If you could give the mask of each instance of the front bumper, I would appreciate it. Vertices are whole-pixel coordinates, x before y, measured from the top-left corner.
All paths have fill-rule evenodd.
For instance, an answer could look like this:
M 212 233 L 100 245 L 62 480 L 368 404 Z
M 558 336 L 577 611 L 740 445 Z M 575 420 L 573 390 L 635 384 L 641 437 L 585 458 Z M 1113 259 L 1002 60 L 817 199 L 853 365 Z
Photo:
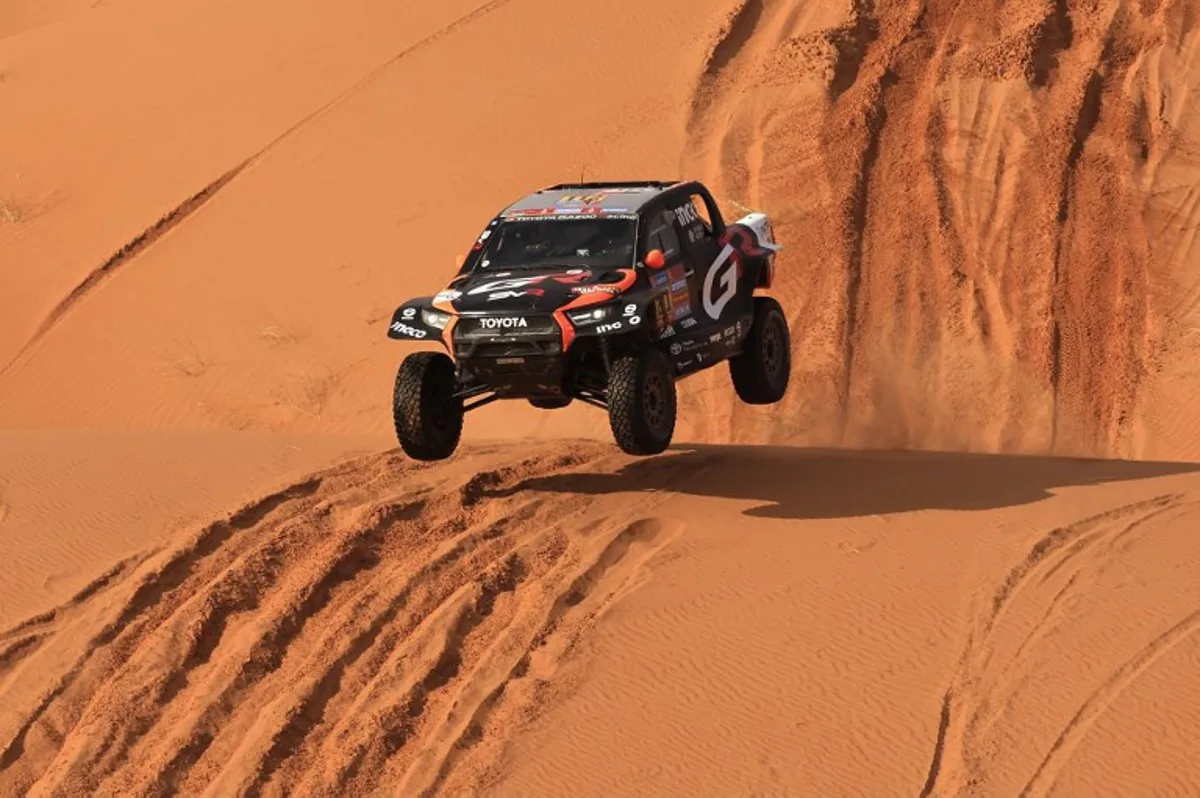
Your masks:
M 454 358 L 466 376 L 476 382 L 484 384 L 498 395 L 509 398 L 563 396 L 566 371 L 562 329 L 552 315 L 520 316 L 526 326 L 491 329 L 484 328 L 485 318 L 462 317 L 452 332 Z

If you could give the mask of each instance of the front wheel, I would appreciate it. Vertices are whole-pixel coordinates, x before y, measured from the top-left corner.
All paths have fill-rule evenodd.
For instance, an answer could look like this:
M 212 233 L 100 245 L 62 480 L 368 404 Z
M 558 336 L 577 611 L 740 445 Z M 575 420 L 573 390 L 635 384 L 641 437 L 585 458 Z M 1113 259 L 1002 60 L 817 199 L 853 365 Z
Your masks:
M 394 386 L 393 417 L 396 435 L 402 449 L 410 458 L 427 461 L 446 459 L 454 453 L 460 440 L 464 414 L 461 397 L 456 397 L 457 381 L 454 363 L 447 355 L 439 352 L 417 352 L 406 357 L 398 370 Z
M 650 349 L 639 354 L 622 357 L 612 363 L 608 381 L 607 402 L 611 430 L 615 440 L 623 451 L 632 455 L 651 455 L 663 452 L 669 445 L 673 436 L 677 409 L 674 377 L 668 360 L 660 351 Z
M 754 318 L 741 353 L 729 359 L 729 367 L 735 391 L 743 402 L 754 405 L 772 404 L 781 400 L 786 392 L 790 380 L 791 360 L 790 335 L 786 318 L 778 302 L 771 297 L 755 297 L 753 306 Z

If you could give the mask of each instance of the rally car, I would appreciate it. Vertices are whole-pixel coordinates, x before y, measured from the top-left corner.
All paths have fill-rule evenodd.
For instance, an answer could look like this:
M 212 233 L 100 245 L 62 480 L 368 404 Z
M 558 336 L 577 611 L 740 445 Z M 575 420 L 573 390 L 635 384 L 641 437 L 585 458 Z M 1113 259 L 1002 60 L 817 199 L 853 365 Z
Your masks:
M 515 202 L 491 219 L 447 286 L 436 295 L 411 299 L 395 310 L 388 329 L 390 339 L 438 343 L 446 350 L 409 353 L 398 369 L 393 393 L 393 420 L 400 447 L 415 460 L 447 459 L 458 447 L 466 412 L 500 399 L 524 400 L 541 409 L 563 408 L 575 400 L 606 409 L 615 442 L 630 455 L 654 455 L 668 448 L 676 426 L 676 381 L 727 360 L 734 389 L 744 403 L 776 404 L 786 393 L 791 370 L 789 328 L 778 302 L 757 292 L 772 286 L 777 245 L 768 216 L 752 212 L 727 225 L 709 190 L 700 182 L 644 182 L 559 184 L 539 190 Z

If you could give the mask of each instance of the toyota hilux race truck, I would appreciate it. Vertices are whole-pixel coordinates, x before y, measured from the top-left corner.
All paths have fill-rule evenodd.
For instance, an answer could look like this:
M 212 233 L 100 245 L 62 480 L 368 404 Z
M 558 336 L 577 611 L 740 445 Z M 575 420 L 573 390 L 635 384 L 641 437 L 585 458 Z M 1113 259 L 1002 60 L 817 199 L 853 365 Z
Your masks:
M 606 409 L 615 441 L 629 455 L 653 455 L 668 448 L 676 426 L 676 381 L 727 360 L 734 389 L 744 403 L 776 404 L 786 393 L 791 369 L 789 328 L 779 303 L 756 292 L 771 287 L 777 245 L 768 216 L 752 212 L 727 225 L 709 190 L 700 181 L 560 184 L 534 192 L 504 209 L 486 225 L 450 283 L 436 295 L 411 299 L 395 310 L 388 329 L 390 339 L 442 344 L 446 351 L 417 351 L 402 360 L 394 385 L 393 416 L 398 442 L 409 457 L 421 460 L 446 459 L 457 449 L 466 412 L 499 399 L 524 400 L 541 409 L 563 408 L 575 400 Z

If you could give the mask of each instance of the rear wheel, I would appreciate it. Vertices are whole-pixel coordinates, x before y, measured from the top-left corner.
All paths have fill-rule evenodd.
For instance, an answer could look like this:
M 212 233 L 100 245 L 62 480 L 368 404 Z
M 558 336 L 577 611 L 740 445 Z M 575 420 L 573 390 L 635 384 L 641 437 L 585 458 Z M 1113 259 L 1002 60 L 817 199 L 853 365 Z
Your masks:
M 418 460 L 439 460 L 447 458 L 454 453 L 460 440 L 464 415 L 462 399 L 453 395 L 458 391 L 454 362 L 446 355 L 439 352 L 417 352 L 406 357 L 399 368 L 394 385 L 393 416 L 395 431 L 401 447 L 408 456 Z
M 607 402 L 611 430 L 615 440 L 622 450 L 631 455 L 651 455 L 663 452 L 669 445 L 673 436 L 677 409 L 674 378 L 668 359 L 658 350 L 650 349 L 636 355 L 621 357 L 612 363 L 608 381 Z
M 780 401 L 786 392 L 790 380 L 791 360 L 790 335 L 786 318 L 778 302 L 771 297 L 755 297 L 754 302 L 754 319 L 741 353 L 729 359 L 730 372 L 735 390 L 741 400 L 748 404 L 772 404 Z

